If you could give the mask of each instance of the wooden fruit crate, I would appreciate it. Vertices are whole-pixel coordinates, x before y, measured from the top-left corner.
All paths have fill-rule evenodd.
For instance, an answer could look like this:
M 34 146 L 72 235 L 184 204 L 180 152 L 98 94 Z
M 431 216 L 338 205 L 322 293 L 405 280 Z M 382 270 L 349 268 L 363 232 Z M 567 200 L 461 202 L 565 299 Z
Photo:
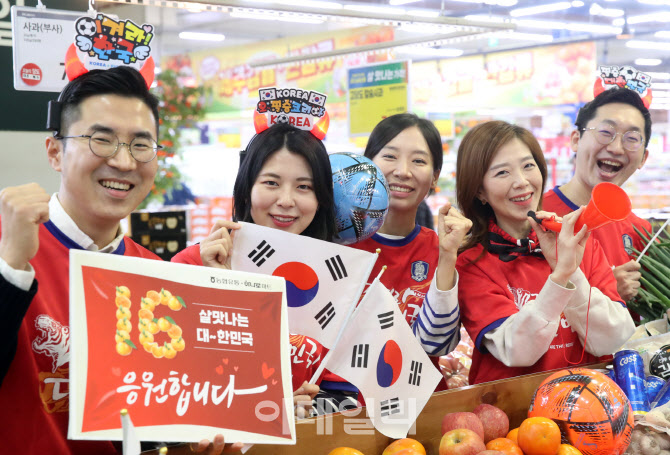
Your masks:
M 437 455 L 441 436 L 441 425 L 443 416 L 448 412 L 471 411 L 481 403 L 491 404 L 504 410 L 510 419 L 510 429 L 518 427 L 526 417 L 532 395 L 542 381 L 554 372 L 551 371 L 507 379 L 436 393 L 430 399 L 417 419 L 415 427 L 408 436 L 417 440 L 423 444 L 428 455 Z M 296 421 L 297 445 L 254 445 L 245 455 L 327 455 L 332 449 L 342 446 L 352 447 L 368 455 L 380 455 L 393 440 L 376 431 L 367 417 L 366 408 Z M 192 453 L 188 447 L 169 448 L 168 455 L 184 455 Z M 604 368 L 606 364 L 601 363 L 588 366 L 592 368 Z M 156 450 L 145 454 L 157 454 Z

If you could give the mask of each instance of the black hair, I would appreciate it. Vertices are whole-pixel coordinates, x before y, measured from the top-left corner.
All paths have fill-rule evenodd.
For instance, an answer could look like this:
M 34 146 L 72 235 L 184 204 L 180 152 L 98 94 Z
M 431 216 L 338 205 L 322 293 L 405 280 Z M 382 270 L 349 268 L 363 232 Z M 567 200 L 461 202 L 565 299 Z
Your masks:
M 60 108 L 60 120 L 48 119 L 48 127 L 54 129 L 54 135 L 65 135 L 69 125 L 77 121 L 80 114 L 79 105 L 89 97 L 110 94 L 128 98 L 139 98 L 151 111 L 155 120 L 157 135 L 159 127 L 158 100 L 149 90 L 146 81 L 138 71 L 125 65 L 104 70 L 91 70 L 70 81 L 61 92 L 58 99 L 58 104 Z M 52 103 L 50 103 L 50 112 L 53 108 Z
M 301 234 L 313 238 L 330 241 L 336 233 L 332 178 L 332 173 L 328 154 L 323 143 L 308 131 L 302 130 L 288 124 L 276 124 L 252 138 L 242 158 L 233 191 L 233 220 L 254 223 L 251 214 L 251 191 L 257 177 L 266 161 L 275 153 L 285 147 L 288 151 L 304 158 L 307 162 L 312 174 L 314 192 L 318 203 L 317 211 L 314 218 L 310 224 Z
M 643 117 L 645 122 L 644 132 L 645 140 L 645 149 L 650 141 L 652 122 L 650 112 L 645 106 L 640 96 L 632 90 L 625 88 L 616 87 L 602 92 L 591 101 L 585 104 L 579 111 L 574 125 L 578 128 L 581 137 L 588 122 L 595 118 L 597 109 L 602 106 L 613 103 L 618 103 L 627 104 L 634 107 L 639 110 Z
M 433 162 L 433 171 L 441 171 L 443 160 L 443 152 L 441 138 L 440 134 L 435 126 L 430 120 L 419 117 L 412 113 L 402 113 L 390 116 L 384 119 L 375 126 L 368 140 L 364 154 L 365 157 L 373 159 L 379 152 L 383 148 L 400 133 L 406 129 L 415 126 L 419 129 L 427 144 L 431 154 Z

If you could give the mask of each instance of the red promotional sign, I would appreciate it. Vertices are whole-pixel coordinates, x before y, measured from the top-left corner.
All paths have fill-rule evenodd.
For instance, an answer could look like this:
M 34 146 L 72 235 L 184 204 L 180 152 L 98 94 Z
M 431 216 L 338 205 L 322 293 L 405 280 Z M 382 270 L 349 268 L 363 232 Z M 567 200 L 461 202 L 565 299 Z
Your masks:
M 81 429 L 82 436 L 120 429 L 119 410 L 127 409 L 140 434 L 144 426 L 156 429 L 168 425 L 197 426 L 229 430 L 236 440 L 268 442 L 267 437 L 291 443 L 292 437 L 289 428 L 293 417 L 282 406 L 286 390 L 290 391 L 290 376 L 287 384 L 282 369 L 282 356 L 288 349 L 288 338 L 283 339 L 285 308 L 283 290 L 269 282 L 271 277 L 121 257 L 102 267 L 77 263 L 72 274 L 82 279 L 77 300 L 86 308 L 75 317 L 85 323 L 86 331 L 76 329 L 82 325 L 73 321 L 73 340 L 75 344 L 75 376 L 86 380 L 77 384 L 76 400 L 82 404 Z M 144 263 L 166 278 L 137 273 L 122 262 Z M 169 430 L 160 440 L 186 440 Z M 112 256 L 83 254 L 84 259 Z M 207 430 L 202 437 L 214 437 L 214 430 Z M 262 435 L 261 439 L 249 438 L 250 433 Z M 189 440 L 201 439 L 193 435 Z M 87 370 L 83 377 L 82 366 Z

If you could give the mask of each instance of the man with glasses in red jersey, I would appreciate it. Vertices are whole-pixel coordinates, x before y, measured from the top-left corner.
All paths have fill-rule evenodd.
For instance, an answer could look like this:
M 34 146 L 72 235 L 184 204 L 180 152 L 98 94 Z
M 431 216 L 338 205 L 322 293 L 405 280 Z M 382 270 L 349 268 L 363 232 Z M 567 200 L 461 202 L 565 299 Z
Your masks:
M 642 168 L 648 157 L 647 147 L 650 139 L 652 122 L 650 114 L 641 97 L 633 90 L 626 88 L 612 88 L 601 93 L 579 110 L 575 124 L 577 128 L 571 135 L 571 148 L 576 154 L 575 173 L 565 185 L 555 187 L 543 196 L 542 209 L 562 216 L 588 203 L 594 186 L 601 182 L 609 182 L 622 186 L 635 171 Z M 617 291 L 626 302 L 637 295 L 640 284 L 640 265 L 632 259 L 632 247 L 640 251 L 644 245 L 634 228 L 651 231 L 650 223 L 632 213 L 628 218 L 593 231 L 591 235 L 601 243 L 617 280 Z
M 109 441 L 76 441 L 67 439 L 69 400 L 70 337 L 69 320 L 69 250 L 77 249 L 160 260 L 159 258 L 124 235 L 119 222 L 135 210 L 151 189 L 157 171 L 158 101 L 148 90 L 147 83 L 139 72 L 126 66 L 107 70 L 93 70 L 71 80 L 61 93 L 58 101 L 50 103 L 47 127 L 55 133 L 46 139 L 46 152 L 51 167 L 62 174 L 58 193 L 50 196 L 36 182 L 0 190 L 0 329 L 5 341 L 0 344 L 0 405 L 5 415 L 0 431 L 1 453 L 118 454 L 121 448 Z M 217 435 L 212 446 L 204 439 L 194 450 L 218 455 L 224 448 L 223 436 Z

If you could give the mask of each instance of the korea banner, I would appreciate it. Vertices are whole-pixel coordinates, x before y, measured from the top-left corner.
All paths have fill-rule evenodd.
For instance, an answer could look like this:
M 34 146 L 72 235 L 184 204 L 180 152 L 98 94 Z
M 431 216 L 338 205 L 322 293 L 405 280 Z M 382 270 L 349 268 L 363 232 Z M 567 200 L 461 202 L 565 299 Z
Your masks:
M 274 229 L 247 223 L 239 223 L 243 226 L 235 232 L 231 257 L 232 270 L 260 273 L 283 277 L 286 281 L 289 327 L 290 332 L 312 337 L 328 348 L 332 346 L 341 327 L 358 301 L 377 256 L 371 253 Z
M 291 375 L 284 279 L 275 277 L 108 254 L 70 250 L 70 331 L 69 438 L 91 440 L 125 440 L 127 445 L 136 441 L 195 442 L 222 433 L 227 440 L 252 443 L 295 444 Z M 124 432 L 118 417 L 123 408 L 133 417 L 134 431 L 126 421 Z
M 393 297 L 377 278 L 370 286 L 344 331 L 341 340 L 333 350 L 331 358 L 326 357 L 328 369 L 358 387 L 363 395 L 372 423 L 381 434 L 396 439 L 405 438 L 407 434 L 443 376 L 435 368 L 427 355 L 417 341 Z

